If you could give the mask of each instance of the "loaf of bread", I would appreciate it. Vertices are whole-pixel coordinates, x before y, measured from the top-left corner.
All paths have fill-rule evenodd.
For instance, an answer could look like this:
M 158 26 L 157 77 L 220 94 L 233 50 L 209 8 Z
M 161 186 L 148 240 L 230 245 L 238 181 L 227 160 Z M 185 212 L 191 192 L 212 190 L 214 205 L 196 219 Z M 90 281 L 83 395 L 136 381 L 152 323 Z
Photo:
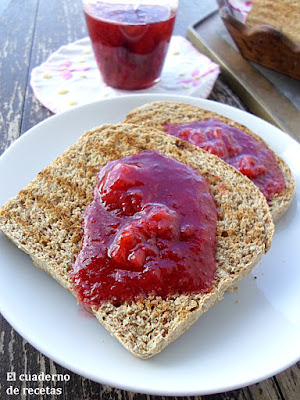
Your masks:
M 158 101 L 144 105 L 133 110 L 127 117 L 124 122 L 136 124 L 143 124 L 148 127 L 157 129 L 164 130 L 165 124 L 182 124 L 214 118 L 245 132 L 256 140 L 263 143 L 268 147 L 266 143 L 258 136 L 244 126 L 218 114 L 200 108 L 192 105 L 176 102 L 162 102 Z M 295 185 L 293 177 L 288 166 L 278 155 L 274 153 L 276 161 L 284 176 L 286 187 L 279 193 L 274 195 L 268 202 L 272 216 L 274 221 L 277 221 L 288 209 L 293 199 L 295 191 Z
M 170 296 L 167 298 L 151 297 L 119 304 L 107 302 L 91 309 L 102 325 L 128 350 L 139 358 L 148 358 L 156 354 L 186 331 L 199 317 L 223 297 L 225 290 L 248 274 L 270 248 L 274 227 L 269 208 L 263 195 L 250 181 L 233 168 L 218 158 L 190 144 L 151 128 L 126 124 L 118 125 L 104 125 L 87 132 L 71 147 L 38 174 L 36 178 L 15 197 L 9 200 L 0 210 L 0 230 L 22 250 L 30 255 L 35 265 L 48 273 L 66 289 L 76 296 L 70 275 L 72 264 L 81 247 L 82 241 L 82 219 L 85 208 L 91 201 L 97 173 L 100 167 L 115 159 L 148 150 L 154 150 L 194 168 L 205 177 L 218 208 L 217 237 L 217 270 L 211 292 L 205 294 L 197 293 Z
M 270 0 L 252 0 L 252 8 L 247 18 L 246 22 L 247 26 L 269 25 L 282 33 L 295 43 L 300 45 L 300 0 L 282 0 L 278 1 Z

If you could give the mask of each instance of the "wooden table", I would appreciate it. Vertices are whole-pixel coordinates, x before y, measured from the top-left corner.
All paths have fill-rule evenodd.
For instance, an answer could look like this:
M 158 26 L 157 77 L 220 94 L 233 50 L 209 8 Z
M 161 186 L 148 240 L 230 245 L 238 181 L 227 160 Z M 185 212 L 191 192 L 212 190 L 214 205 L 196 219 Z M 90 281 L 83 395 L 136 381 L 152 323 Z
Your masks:
M 60 46 L 71 42 L 87 35 L 80 0 L 1 0 L 0 5 L 0 147 L 1 153 L 25 131 L 51 115 L 34 97 L 29 84 L 31 69 L 42 62 Z M 20 398 L 85 400 L 102 399 L 159 399 L 160 397 L 127 392 L 96 383 L 68 371 L 63 368 L 37 351 L 27 342 L 0 316 L 0 399 Z M 197 399 L 276 400 L 274 399 L 296 400 L 300 399 L 300 362 L 282 373 L 260 383 L 242 389 L 215 395 L 195 397 Z M 63 383 L 63 393 L 59 396 L 21 396 L 7 395 L 6 390 L 9 386 L 6 373 L 13 370 L 18 374 L 27 373 L 31 374 L 48 373 L 70 373 L 70 380 Z M 200 7 L 205 7 L 206 0 L 181 0 L 174 33 L 185 35 L 188 25 L 196 21 Z M 220 76 L 210 97 L 209 98 L 241 108 L 245 108 L 240 100 L 223 81 Z

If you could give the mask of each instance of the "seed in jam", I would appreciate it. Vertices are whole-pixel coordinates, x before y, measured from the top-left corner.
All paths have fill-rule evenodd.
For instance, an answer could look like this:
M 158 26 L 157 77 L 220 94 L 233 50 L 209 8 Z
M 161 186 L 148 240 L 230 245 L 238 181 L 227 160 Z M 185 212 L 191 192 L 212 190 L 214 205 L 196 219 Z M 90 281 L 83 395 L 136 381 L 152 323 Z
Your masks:
M 82 248 L 73 264 L 71 275 L 78 300 L 89 306 L 98 306 L 104 302 L 109 301 L 118 303 L 140 299 L 149 296 L 160 296 L 166 299 L 169 295 L 207 292 L 211 291 L 216 269 L 216 238 L 217 210 L 207 182 L 195 169 L 154 151 L 147 151 L 110 162 L 99 171 L 95 188 L 93 201 L 86 209 L 83 220 L 83 241 Z
M 273 152 L 263 143 L 256 140 L 245 132 L 223 122 L 215 118 L 184 124 L 165 124 L 165 132 L 171 135 L 178 137 L 191 143 L 219 157 L 248 177 L 260 190 L 264 195 L 268 201 L 276 194 L 281 192 L 286 187 L 284 176 L 277 163 Z

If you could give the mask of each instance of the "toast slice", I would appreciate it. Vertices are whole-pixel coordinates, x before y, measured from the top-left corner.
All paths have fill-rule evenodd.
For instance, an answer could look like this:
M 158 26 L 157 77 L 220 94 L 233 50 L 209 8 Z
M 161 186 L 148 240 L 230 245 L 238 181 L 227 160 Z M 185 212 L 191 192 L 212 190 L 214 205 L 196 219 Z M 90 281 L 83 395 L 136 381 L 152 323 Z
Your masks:
M 220 115 L 200 108 L 192 105 L 182 103 L 157 101 L 144 105 L 133 110 L 128 115 L 124 122 L 126 123 L 141 124 L 153 128 L 164 130 L 165 123 L 172 124 L 182 124 L 214 118 L 245 132 L 259 142 L 263 143 L 271 150 L 269 146 L 257 135 L 244 126 L 238 123 Z M 268 203 L 269 205 L 274 222 L 278 220 L 288 209 L 293 199 L 295 191 L 295 183 L 291 172 L 288 166 L 278 155 L 273 152 L 277 163 L 283 174 L 286 186 L 281 192 L 272 196 Z
M 186 331 L 199 317 L 223 297 L 225 291 L 251 271 L 270 247 L 274 228 L 273 222 L 265 198 L 254 185 L 237 171 L 218 158 L 190 144 L 151 128 L 126 124 L 104 125 L 87 132 L 71 147 L 38 174 L 36 178 L 15 197 L 9 200 L 0 210 L 0 230 L 22 250 L 30 255 L 35 265 L 48 273 L 66 289 L 74 294 L 70 272 L 73 262 L 81 247 L 82 239 L 82 218 L 85 208 L 91 201 L 97 173 L 100 167 L 115 159 L 147 150 L 155 150 L 176 160 L 191 166 L 204 176 L 217 205 L 219 214 L 217 225 L 217 269 L 212 290 L 207 294 L 196 293 L 185 295 L 176 295 L 163 299 L 159 297 L 152 297 L 141 300 L 115 304 L 108 302 L 91 309 L 99 321 L 128 351 L 141 358 L 148 358 L 156 354 Z
M 280 31 L 296 44 L 300 44 L 300 4 L 299 0 L 282 0 L 276 2 L 272 0 L 252 0 L 252 7 L 250 12 L 247 17 L 246 23 L 250 26 L 264 25 L 268 25 Z

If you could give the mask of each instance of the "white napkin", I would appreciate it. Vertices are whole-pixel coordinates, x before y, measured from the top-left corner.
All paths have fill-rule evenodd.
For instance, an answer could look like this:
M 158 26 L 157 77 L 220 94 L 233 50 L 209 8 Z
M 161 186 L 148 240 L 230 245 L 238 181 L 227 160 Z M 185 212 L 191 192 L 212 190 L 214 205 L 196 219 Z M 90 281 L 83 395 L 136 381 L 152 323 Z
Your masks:
M 136 93 L 165 93 L 187 95 L 203 98 L 208 97 L 220 72 L 219 66 L 195 49 L 191 43 L 182 36 L 172 36 L 171 41 L 160 81 L 149 89 L 134 91 L 117 90 L 106 85 L 102 79 L 94 58 L 89 37 L 61 47 L 42 64 L 32 70 L 31 79 L 31 85 L 36 97 L 43 105 L 54 113 L 59 113 L 77 105 L 82 105 L 101 99 L 115 97 L 120 95 Z

